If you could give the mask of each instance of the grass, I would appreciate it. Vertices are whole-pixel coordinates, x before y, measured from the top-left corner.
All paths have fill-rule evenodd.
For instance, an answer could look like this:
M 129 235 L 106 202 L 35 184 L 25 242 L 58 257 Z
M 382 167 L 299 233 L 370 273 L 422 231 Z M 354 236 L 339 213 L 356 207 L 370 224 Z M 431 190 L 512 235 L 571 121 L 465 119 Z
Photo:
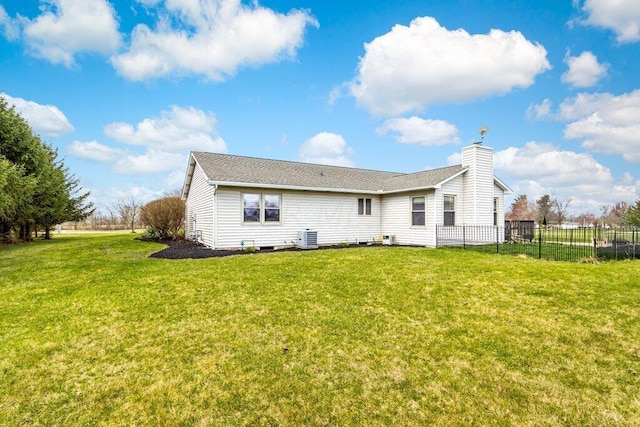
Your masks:
M 581 262 L 593 262 L 597 261 L 594 247 L 588 245 L 539 242 L 534 241 L 530 243 L 501 243 L 498 247 L 498 253 L 508 255 L 524 256 L 533 258 L 558 261 Z M 464 250 L 468 250 L 493 254 L 497 253 L 496 244 L 484 244 L 482 245 L 466 245 Z M 627 257 L 620 251 L 619 259 Z
M 246 255 L 214 259 L 170 261 L 146 257 L 163 246 L 140 242 L 125 233 L 105 236 L 56 236 L 52 241 L 0 248 L 0 425 L 509 425 L 639 425 L 640 317 L 640 264 L 636 261 L 583 264 L 552 262 L 442 249 L 375 247 Z

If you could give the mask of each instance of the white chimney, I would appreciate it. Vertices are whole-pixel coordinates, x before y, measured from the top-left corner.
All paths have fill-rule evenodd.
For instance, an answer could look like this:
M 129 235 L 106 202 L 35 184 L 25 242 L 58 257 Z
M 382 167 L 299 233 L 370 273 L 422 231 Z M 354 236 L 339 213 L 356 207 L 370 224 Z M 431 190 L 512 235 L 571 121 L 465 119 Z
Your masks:
M 485 146 L 481 143 L 477 143 L 470 146 L 464 147 L 462 151 L 462 165 L 469 168 L 464 175 L 464 223 L 478 225 L 493 225 L 494 174 L 493 169 L 493 149 Z

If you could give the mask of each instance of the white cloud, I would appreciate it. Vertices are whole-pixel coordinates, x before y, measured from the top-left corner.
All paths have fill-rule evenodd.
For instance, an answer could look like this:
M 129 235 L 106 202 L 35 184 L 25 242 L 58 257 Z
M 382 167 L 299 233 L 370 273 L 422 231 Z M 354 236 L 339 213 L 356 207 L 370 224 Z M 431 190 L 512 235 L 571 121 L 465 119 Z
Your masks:
M 529 41 L 518 31 L 505 32 L 494 28 L 487 34 L 471 35 L 462 29 L 450 31 L 443 27 L 432 17 L 421 17 L 413 20 L 409 26 L 397 25 L 389 32 L 365 44 L 365 54 L 360 61 L 357 75 L 351 87 L 351 93 L 357 99 L 357 103 L 371 113 L 385 115 L 398 115 L 410 111 L 419 110 L 430 105 L 469 101 L 480 98 L 505 94 L 516 88 L 525 88 L 532 85 L 536 76 L 550 68 L 545 49 L 540 45 Z
M 159 117 L 146 118 L 134 126 L 128 123 L 116 122 L 105 125 L 104 134 L 115 141 L 123 144 L 146 147 L 147 151 L 142 154 L 126 152 L 119 157 L 111 171 L 116 174 L 133 175 L 139 175 L 165 172 L 184 167 L 189 151 L 201 151 L 227 153 L 227 143 L 219 136 L 215 136 L 215 126 L 217 122 L 215 115 L 210 112 L 205 112 L 194 107 L 183 108 L 178 106 L 172 106 L 170 110 L 161 112 Z
M 75 130 L 62 111 L 55 106 L 51 105 L 42 105 L 32 101 L 28 101 L 22 98 L 16 98 L 0 92 L 0 96 L 4 97 L 8 104 L 14 106 L 16 111 L 26 120 L 35 132 L 42 136 L 56 138 L 68 134 Z
M 568 122 L 564 130 L 564 138 L 582 140 L 583 147 L 597 153 L 614 154 L 621 155 L 627 162 L 640 163 L 640 140 L 637 136 L 640 132 L 640 89 L 635 91 L 618 96 L 608 93 L 581 93 L 573 97 L 565 99 L 559 106 L 556 112 L 552 111 L 550 101 L 546 99 L 541 105 L 529 107 L 528 114 L 535 115 L 536 112 L 543 111 L 537 118 Z
M 550 99 L 546 98 L 543 102 L 537 105 L 533 104 L 529 106 L 526 112 L 526 118 L 529 120 L 538 120 L 547 119 L 552 117 L 551 109 L 552 107 L 552 103 Z
M 172 189 L 182 189 L 184 182 L 185 178 L 185 174 L 184 165 L 181 165 L 182 167 L 171 172 L 169 174 L 165 180 L 165 185 Z
M 618 43 L 636 42 L 640 40 L 640 3 L 636 0 L 586 0 L 582 9 L 587 15 L 585 24 L 608 29 L 613 30 L 617 37 Z
M 573 199 L 571 208 L 579 212 L 590 210 L 596 212 L 598 207 L 605 203 L 609 204 L 624 201 L 631 203 L 639 197 L 638 186 L 632 183 L 633 179 L 627 174 L 617 183 L 610 170 L 598 162 L 589 154 L 563 150 L 551 144 L 534 142 L 529 142 L 522 147 L 511 147 L 495 153 L 494 162 L 496 174 L 514 189 L 514 194 L 527 194 L 532 201 L 545 194 L 549 194 L 555 197 Z
M 567 54 L 564 61 L 568 67 L 568 71 L 563 74 L 561 78 L 563 82 L 571 84 L 574 87 L 590 87 L 596 84 L 600 79 L 606 75 L 609 65 L 598 63 L 597 57 L 589 51 L 585 51 L 576 57 L 571 56 Z
M 112 57 L 111 62 L 120 74 L 131 80 L 143 80 L 175 74 L 180 75 L 203 75 L 214 81 L 221 81 L 234 74 L 239 67 L 259 65 L 295 57 L 297 49 L 301 47 L 306 26 L 318 24 L 306 11 L 294 10 L 285 15 L 260 6 L 255 1 L 251 6 L 245 5 L 239 0 L 166 0 L 162 2 L 143 2 L 147 7 L 158 6 L 159 18 L 154 29 L 142 24 L 136 26 L 131 35 L 131 42 L 126 52 Z
M 109 54 L 116 51 L 120 43 L 120 35 L 118 31 L 118 24 L 112 4 L 105 0 L 48 0 L 42 5 L 43 13 L 32 20 L 22 17 L 24 40 L 36 57 L 43 58 L 55 64 L 61 63 L 68 67 L 74 65 L 76 54 L 84 52 L 94 52 L 104 54 Z
M 11 19 L 6 12 L 6 10 L 0 4 L 0 28 L 3 34 L 8 40 L 13 41 L 19 38 L 20 31 L 20 27 L 18 19 Z
M 322 132 L 317 134 L 303 143 L 299 150 L 299 159 L 303 162 L 352 167 L 354 162 L 348 156 L 353 154 L 353 150 L 349 147 L 343 137 L 338 134 L 326 132 Z
M 528 142 L 524 147 L 519 148 L 511 147 L 495 154 L 495 166 L 496 170 L 518 180 L 535 178 L 539 182 L 543 183 L 546 188 L 555 188 L 559 186 L 574 186 L 593 181 L 603 184 L 610 184 L 613 179 L 609 170 L 597 162 L 590 154 L 578 153 L 560 150 L 552 144 L 532 142 Z
M 126 154 L 125 150 L 120 150 L 109 147 L 96 141 L 83 142 L 75 140 L 70 143 L 67 147 L 67 153 L 74 157 L 86 160 L 94 161 L 100 163 L 105 163 L 114 161 Z
M 328 104 L 331 105 L 335 104 L 339 99 L 343 97 L 343 91 L 341 86 L 335 86 L 330 92 L 328 98 Z
M 104 129 L 105 135 L 120 143 L 136 145 L 142 145 L 166 151 L 204 151 L 225 153 L 227 149 L 226 143 L 221 137 L 212 135 L 215 133 L 216 118 L 214 114 L 191 107 L 184 108 L 173 105 L 169 111 L 163 111 L 159 117 L 148 118 L 143 120 L 135 126 L 127 123 L 115 122 L 107 125 Z
M 118 160 L 110 171 L 116 174 L 127 175 L 141 175 L 168 172 L 186 165 L 187 159 L 186 155 L 178 153 L 172 153 L 154 149 L 150 149 L 143 155 L 130 154 Z
M 436 146 L 459 142 L 458 129 L 453 125 L 445 121 L 439 120 L 423 119 L 417 116 L 413 116 L 409 118 L 396 118 L 385 121 L 384 124 L 376 129 L 376 133 L 385 134 L 393 131 L 398 134 L 395 138 L 398 143 L 415 143 L 427 146 Z
M 640 163 L 640 119 L 640 89 L 629 93 L 617 96 L 607 93 L 589 94 L 580 94 L 576 97 L 565 100 L 559 107 L 559 117 L 570 122 L 566 127 L 564 133 L 564 138 L 583 140 L 582 146 L 597 153 L 620 154 L 628 162 Z

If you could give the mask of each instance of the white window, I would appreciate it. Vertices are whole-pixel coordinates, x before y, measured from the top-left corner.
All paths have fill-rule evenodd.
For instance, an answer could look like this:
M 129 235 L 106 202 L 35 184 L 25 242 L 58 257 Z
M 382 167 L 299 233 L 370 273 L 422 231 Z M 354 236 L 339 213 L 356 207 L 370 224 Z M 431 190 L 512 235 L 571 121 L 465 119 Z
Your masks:
M 278 194 L 259 194 L 245 193 L 242 195 L 243 201 L 243 222 L 248 223 L 275 223 L 280 222 L 281 214 L 281 196 Z
M 444 226 L 455 226 L 455 213 L 456 197 L 452 195 L 444 195 L 444 204 L 443 208 L 444 214 Z
M 260 194 L 243 194 L 243 222 L 260 222 L 260 204 L 261 198 Z
M 372 211 L 372 199 L 368 198 L 359 198 L 358 201 L 358 215 L 366 215 L 370 216 Z
M 411 221 L 412 226 L 424 226 L 426 222 L 426 202 L 424 196 L 420 196 L 418 197 L 412 197 L 411 199 L 412 219 L 412 223 Z

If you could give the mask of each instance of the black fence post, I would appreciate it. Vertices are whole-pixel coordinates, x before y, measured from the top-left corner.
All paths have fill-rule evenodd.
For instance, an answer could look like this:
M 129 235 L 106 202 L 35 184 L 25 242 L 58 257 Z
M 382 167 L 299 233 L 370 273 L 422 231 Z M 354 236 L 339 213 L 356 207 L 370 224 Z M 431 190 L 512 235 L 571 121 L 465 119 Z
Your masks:
M 497 226 L 495 227 L 496 231 L 496 253 L 499 254 L 499 227 Z
M 542 227 L 540 227 L 539 230 L 538 248 L 539 251 L 538 256 L 539 260 L 541 258 L 542 244 Z

